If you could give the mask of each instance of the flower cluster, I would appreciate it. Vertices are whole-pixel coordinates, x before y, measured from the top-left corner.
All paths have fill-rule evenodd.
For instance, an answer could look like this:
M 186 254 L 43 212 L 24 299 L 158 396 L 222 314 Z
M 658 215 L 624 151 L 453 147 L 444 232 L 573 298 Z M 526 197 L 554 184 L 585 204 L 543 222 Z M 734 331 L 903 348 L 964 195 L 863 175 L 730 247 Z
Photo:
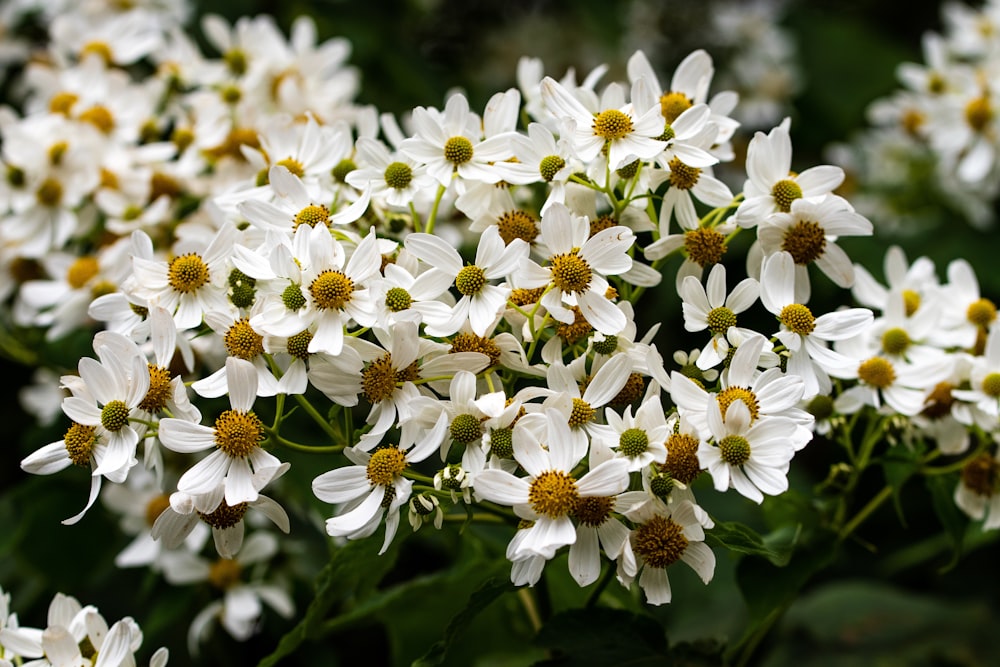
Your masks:
M 695 50 L 671 73 L 656 72 L 641 50 L 628 59 L 627 80 L 601 83 L 602 69 L 579 83 L 524 66 L 518 87 L 495 93 L 479 113 L 461 92 L 399 118 L 353 104 L 358 84 L 342 40 L 321 42 L 308 18 L 297 21 L 287 41 L 267 18 L 241 19 L 234 27 L 208 16 L 202 27 L 220 56 L 206 58 L 179 30 L 157 34 L 156 49 L 138 52 L 124 29 L 80 45 L 52 36 L 57 57 L 28 67 L 24 111 L 0 125 L 4 166 L 0 259 L 16 278 L 5 293 L 16 324 L 44 328 L 49 338 L 93 326 L 93 353 L 60 378 L 66 435 L 23 459 L 23 470 L 47 476 L 75 465 L 88 471 L 92 490 L 77 523 L 101 494 L 135 539 L 117 563 L 152 567 L 175 585 L 208 581 L 224 595 L 196 617 L 190 635 L 194 649 L 213 618 L 240 640 L 253 633 L 265 604 L 286 617 L 294 611 L 283 577 L 265 567 L 281 548 L 272 529 L 290 532 L 289 506 L 282 505 L 289 451 L 315 453 L 311 490 L 325 514 L 325 532 L 339 543 L 378 535 L 386 552 L 395 540 L 403 512 L 413 529 L 447 520 L 505 522 L 512 582 L 532 586 L 559 553 L 581 587 L 612 571 L 624 587 L 638 586 L 652 605 L 671 601 L 668 568 L 682 560 L 708 583 L 717 557 L 705 541 L 717 522 L 703 504 L 706 493 L 732 491 L 757 503 L 786 491 L 791 463 L 817 432 L 841 436 L 852 462 L 862 470 L 875 440 L 854 451 L 852 414 L 863 412 L 875 435 L 904 418 L 907 441 L 930 443 L 929 457 L 970 453 L 955 497 L 959 508 L 999 525 L 1000 327 L 967 262 L 954 261 L 943 284 L 925 259 L 908 266 L 899 249 L 886 256 L 886 286 L 851 261 L 838 239 L 872 234 L 872 223 L 837 192 L 845 173 L 832 164 L 793 169 L 790 121 L 753 135 L 743 165 L 734 165 L 735 93 L 714 90 L 712 58 Z M 686 338 L 649 323 L 640 302 L 665 303 L 677 295 Z M 859 307 L 808 304 L 815 281 L 853 292 Z M 737 194 L 712 171 L 723 162 L 746 170 Z M 157 66 L 152 76 L 134 79 L 122 66 L 143 57 Z M 210 533 L 217 558 L 203 557 Z
M 1000 140 L 997 130 L 997 68 L 1000 3 L 989 0 L 978 8 L 961 3 L 947 3 L 942 7 L 943 33 L 927 32 L 923 38 L 923 62 L 902 64 L 897 69 L 900 89 L 870 105 L 868 115 L 872 128 L 850 145 L 841 146 L 843 161 L 857 171 L 863 190 L 857 202 L 872 214 L 902 228 L 929 224 L 927 212 L 947 208 L 955 211 L 977 227 L 988 228 L 995 222 L 995 202 L 1000 191 L 998 184 Z
M 48 607 L 47 624 L 44 628 L 21 627 L 17 614 L 10 611 L 10 595 L 0 589 L 0 665 L 7 667 L 24 664 L 36 667 L 66 667 L 73 666 L 116 667 L 120 665 L 135 665 L 135 653 L 140 649 L 143 637 L 141 629 L 131 617 L 125 617 L 110 625 L 93 605 L 82 606 L 77 599 L 60 593 L 56 594 Z M 149 667 L 162 667 L 167 664 L 168 652 L 166 648 L 160 648 L 151 656 Z

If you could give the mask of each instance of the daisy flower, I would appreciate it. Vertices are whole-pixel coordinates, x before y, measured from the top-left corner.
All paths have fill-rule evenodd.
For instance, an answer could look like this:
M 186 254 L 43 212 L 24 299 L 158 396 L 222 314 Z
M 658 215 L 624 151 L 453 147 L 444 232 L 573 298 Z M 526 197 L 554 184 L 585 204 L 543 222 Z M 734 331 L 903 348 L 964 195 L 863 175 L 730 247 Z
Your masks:
M 259 445 L 265 438 L 264 425 L 252 410 L 257 394 L 258 372 L 250 362 L 229 356 L 226 360 L 228 390 L 231 409 L 222 412 L 211 427 L 176 418 L 166 418 L 160 421 L 159 436 L 164 446 L 179 453 L 193 453 L 215 448 L 212 452 L 185 472 L 177 482 L 178 491 L 194 495 L 209 494 L 224 485 L 225 502 L 231 506 L 256 500 L 260 490 L 283 470 L 283 464 Z
M 409 234 L 405 240 L 405 248 L 427 264 L 453 278 L 456 289 L 462 295 L 444 321 L 429 316 L 425 318 L 425 330 L 432 336 L 448 336 L 458 331 L 466 320 L 470 322 L 472 330 L 477 336 L 484 336 L 487 330 L 492 328 L 499 313 L 503 310 L 511 290 L 510 285 L 492 285 L 487 281 L 502 279 L 517 269 L 520 262 L 528 257 L 528 244 L 520 239 L 513 239 L 509 244 L 505 244 L 497 227 L 489 227 L 480 235 L 474 263 L 463 266 L 462 259 L 456 249 L 437 236 L 420 233 Z
M 627 406 L 622 415 L 609 408 L 604 411 L 608 429 L 599 430 L 592 439 L 591 448 L 591 456 L 593 460 L 598 461 L 610 456 L 616 456 L 626 459 L 629 463 L 629 472 L 636 472 L 654 463 L 664 463 L 667 456 L 666 442 L 669 435 L 665 414 L 658 395 L 654 395 L 642 402 L 633 417 L 631 405 Z M 602 448 L 606 451 L 600 454 L 598 448 Z
M 588 498 L 612 496 L 624 491 L 628 485 L 628 462 L 617 458 L 602 462 L 578 480 L 571 473 L 583 456 L 575 448 L 566 419 L 552 408 L 545 412 L 547 425 L 544 445 L 530 428 L 514 428 L 513 439 L 514 457 L 529 476 L 522 478 L 500 469 L 484 469 L 475 478 L 475 491 L 482 499 L 514 507 L 521 517 L 535 522 L 525 534 L 518 550 L 513 554 L 515 558 L 536 555 L 550 560 L 560 547 L 576 542 L 576 531 L 570 517 L 576 506 Z
M 595 114 L 584 106 L 581 101 L 561 84 L 550 77 L 545 77 L 541 83 L 542 100 L 549 111 L 567 124 L 567 136 L 571 136 L 576 155 L 586 164 L 597 158 L 603 148 L 608 147 L 608 165 L 611 170 L 616 170 L 636 159 L 645 160 L 652 159 L 661 153 L 668 144 L 658 139 L 664 132 L 663 118 L 658 107 L 636 108 L 633 103 L 624 104 L 616 108 L 607 108 Z M 632 95 L 634 101 L 639 97 L 638 93 L 649 85 L 641 78 L 633 84 Z
M 151 258 L 133 255 L 134 286 L 132 291 L 135 295 L 150 302 L 156 302 L 172 313 L 178 329 L 190 329 L 200 325 L 205 312 L 214 311 L 224 312 L 233 309 L 227 298 L 226 291 L 228 286 L 229 260 L 237 232 L 234 226 L 225 223 L 218 231 L 204 250 L 199 252 L 193 244 L 179 244 L 175 251 L 185 251 L 175 255 L 168 261 L 155 261 Z M 151 242 L 143 231 L 133 232 L 133 244 L 152 247 Z
M 1000 449 L 991 455 L 985 451 L 964 466 L 961 472 L 960 483 L 955 487 L 954 500 L 957 506 L 972 519 L 977 521 L 984 520 L 982 530 L 990 530 L 1000 527 Z
M 717 264 L 711 268 L 705 287 L 694 275 L 685 277 L 678 291 L 681 297 L 685 329 L 692 332 L 708 329 L 712 336 L 711 340 L 703 347 L 697 360 L 698 367 L 704 369 L 712 368 L 724 360 L 730 348 L 725 333 L 737 324 L 737 315 L 751 307 L 757 300 L 760 287 L 756 280 L 747 278 L 739 282 L 727 296 L 726 291 L 726 270 L 724 264 Z
M 720 410 L 708 410 L 708 428 L 715 445 L 703 441 L 698 447 L 698 460 L 712 477 L 717 491 L 734 488 L 742 495 L 758 503 L 763 502 L 763 494 L 778 495 L 788 488 L 787 472 L 795 451 L 791 441 L 797 427 L 793 421 L 779 417 L 754 418 L 748 406 L 742 400 L 736 399 L 727 407 L 724 418 Z
M 412 123 L 416 131 L 415 135 L 402 141 L 398 150 L 413 160 L 426 166 L 427 172 L 442 186 L 447 187 L 455 175 L 462 180 L 487 183 L 496 183 L 504 179 L 505 175 L 501 167 L 496 166 L 512 157 L 511 144 L 512 133 L 500 133 L 481 141 L 481 122 L 477 115 L 470 111 L 467 98 L 461 94 L 455 94 L 448 98 L 443 113 L 422 107 L 414 108 L 412 115 Z
M 632 258 L 626 253 L 636 238 L 627 227 L 617 226 L 603 230 L 592 236 L 585 220 L 571 216 L 569 211 L 564 205 L 553 205 L 542 218 L 541 227 L 542 240 L 549 254 L 547 265 L 543 268 L 528 258 L 522 259 L 518 281 L 520 287 L 529 289 L 547 287 L 547 291 L 541 298 L 541 303 L 556 320 L 569 324 L 574 323 L 574 313 L 569 306 L 578 306 L 588 322 L 601 333 L 612 335 L 619 333 L 627 324 L 626 316 L 606 298 L 609 285 L 604 276 L 624 273 L 632 267 Z
M 665 504 L 659 501 L 652 501 L 638 505 L 625 515 L 637 525 L 630 533 L 631 548 L 636 558 L 639 586 L 644 592 L 647 603 L 656 605 L 670 603 L 672 595 L 667 569 L 680 560 L 690 566 L 705 584 L 713 578 L 716 560 L 714 553 L 705 543 L 704 525 L 693 504 L 688 501 Z M 627 587 L 635 580 L 635 575 L 629 575 L 624 566 L 625 562 L 619 559 L 618 576 Z
M 969 423 L 982 423 L 988 432 L 996 428 L 996 420 L 1000 412 L 1000 325 L 993 325 L 987 336 L 983 355 L 971 358 L 969 376 L 969 389 L 954 390 L 953 397 L 970 404 L 969 408 L 962 411 L 962 421 Z
M 902 361 L 893 361 L 883 356 L 876 355 L 860 361 L 855 368 L 836 375 L 845 379 L 856 379 L 860 381 L 836 397 L 834 407 L 837 412 L 847 415 L 856 412 L 866 405 L 881 409 L 884 404 L 897 413 L 906 416 L 917 415 L 924 407 L 926 391 L 949 374 L 951 361 L 945 358 L 936 363 L 919 367 Z
M 788 210 L 772 214 L 760 222 L 756 233 L 765 256 L 782 250 L 791 254 L 796 266 L 796 282 L 800 290 L 799 300 L 807 301 L 809 284 L 807 266 L 813 263 L 837 285 L 849 289 L 855 282 L 855 267 L 846 253 L 835 241 L 842 236 L 870 236 L 873 228 L 870 221 L 854 211 L 846 201 L 836 196 L 830 195 L 817 200 L 799 199 L 792 201 Z
M 391 445 L 379 448 L 370 453 L 352 447 L 344 452 L 355 464 L 326 472 L 315 478 L 312 483 L 313 492 L 319 500 L 342 506 L 339 513 L 326 521 L 327 533 L 335 537 L 361 538 L 370 535 L 385 516 L 386 524 L 382 553 L 389 547 L 398 527 L 400 516 L 399 508 L 409 501 L 413 481 L 403 477 L 403 473 L 410 465 L 424 460 L 437 450 L 448 429 L 447 413 L 441 412 L 433 428 L 421 440 L 408 442 L 404 438 L 399 446 Z
M 792 159 L 792 149 L 789 131 L 790 120 L 786 119 L 782 124 L 774 128 L 768 134 L 758 131 L 750 142 L 747 153 L 746 168 L 748 177 L 744 184 L 743 191 L 745 198 L 735 213 L 735 221 L 740 227 L 749 228 L 756 226 L 772 213 L 789 212 L 794 201 L 804 198 L 814 198 L 829 194 L 843 182 L 845 172 L 839 167 L 828 165 L 811 167 L 797 174 L 791 173 Z
M 360 137 L 355 145 L 357 162 L 361 166 L 347 174 L 346 183 L 359 190 L 370 189 L 372 198 L 391 207 L 406 208 L 423 192 L 429 189 L 435 181 L 422 165 L 405 155 L 391 153 L 384 143 L 369 137 Z
M 795 302 L 795 274 L 794 261 L 788 253 L 781 251 L 767 258 L 762 269 L 760 287 L 761 302 L 767 310 L 776 316 L 781 324 L 781 330 L 774 335 L 787 350 L 787 372 L 802 378 L 804 385 L 803 399 L 810 399 L 820 393 L 829 393 L 831 386 L 827 369 L 845 368 L 853 363 L 850 358 L 830 349 L 825 343 L 853 337 L 870 327 L 873 321 L 873 314 L 868 309 L 858 308 L 841 309 L 816 317 L 806 305 Z

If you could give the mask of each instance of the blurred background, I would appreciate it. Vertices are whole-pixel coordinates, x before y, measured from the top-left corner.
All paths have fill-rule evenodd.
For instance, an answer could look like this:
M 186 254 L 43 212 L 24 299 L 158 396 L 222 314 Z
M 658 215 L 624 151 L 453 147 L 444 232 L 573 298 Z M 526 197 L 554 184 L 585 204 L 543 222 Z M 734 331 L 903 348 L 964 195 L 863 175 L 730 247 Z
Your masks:
M 878 0 L 821 0 L 773 2 L 626 0 L 549 0 L 498 2 L 459 0 L 314 1 L 208 0 L 193 4 L 192 33 L 199 36 L 196 17 L 211 11 L 234 21 L 242 15 L 272 14 L 285 32 L 300 13 L 314 17 L 320 38 L 345 37 L 354 45 L 350 61 L 362 74 L 360 102 L 401 116 L 416 106 L 442 106 L 448 91 L 461 88 L 480 111 L 493 93 L 516 85 L 517 60 L 524 55 L 542 59 L 546 73 L 558 77 L 572 67 L 580 79 L 600 64 L 610 67 L 602 82 L 624 78 L 627 58 L 641 48 L 664 78 L 695 48 L 705 48 L 716 62 L 713 92 L 733 88 L 741 92 L 745 142 L 757 128 L 766 131 L 786 116 L 792 117 L 793 169 L 831 162 L 831 146 L 850 140 L 867 126 L 867 106 L 899 87 L 895 72 L 900 62 L 922 62 L 921 35 L 941 28 L 941 1 L 912 0 L 903 6 Z M 815 579 L 759 652 L 759 665 L 987 665 L 996 654 L 990 632 L 1000 626 L 996 542 L 986 535 L 956 564 L 932 509 L 934 495 L 918 485 L 904 488 L 897 511 L 887 504 L 823 574 Z M 4 358 L 0 372 L 5 387 L 0 416 L 10 435 L 0 449 L 0 587 L 13 592 L 23 624 L 39 624 L 54 591 L 62 590 L 99 607 L 108 620 L 134 614 L 146 634 L 145 647 L 177 646 L 170 664 L 190 664 L 183 647 L 186 620 L 206 602 L 197 590 L 170 588 L 151 573 L 117 570 L 109 557 L 127 544 L 111 515 L 98 506 L 76 527 L 58 523 L 86 497 L 86 481 L 76 476 L 32 477 L 19 470 L 19 460 L 42 445 L 61 438 L 66 424 L 39 428 L 19 407 L 18 392 L 31 381 L 33 369 Z M 976 267 L 985 297 L 1000 299 L 1000 273 L 990 271 L 999 247 L 996 231 L 975 228 L 941 207 L 926 213 L 939 221 L 914 228 L 875 218 L 876 239 L 845 240 L 845 250 L 880 278 L 884 250 L 892 243 L 902 244 L 910 258 L 928 255 L 942 271 L 949 260 L 963 256 Z M 733 641 L 750 614 L 735 585 L 735 559 L 722 554 L 715 580 L 707 589 L 685 570 L 672 575 L 675 603 L 648 612 L 666 627 L 670 641 Z M 302 652 L 328 664 L 407 664 L 439 637 L 447 618 L 410 620 L 393 628 L 375 621 L 331 638 L 339 646 L 312 646 Z M 218 631 L 197 664 L 249 665 L 271 650 L 293 623 L 270 614 L 260 635 L 239 645 Z M 397 578 L 432 573 L 459 548 L 447 537 L 405 542 Z M 824 479 L 835 456 L 820 438 L 794 460 L 792 498 L 807 504 L 811 487 Z M 663 320 L 661 350 L 684 349 L 677 296 L 663 289 L 651 299 L 644 326 Z M 500 607 L 474 621 L 469 640 L 452 652 L 453 664 L 469 664 L 495 628 L 509 621 Z M 769 517 L 731 494 L 709 510 L 765 529 Z M 454 577 L 427 591 L 427 616 L 434 617 L 433 597 L 465 598 L 465 581 Z M 90 338 L 63 342 L 44 353 L 72 368 Z M 321 538 L 298 564 L 304 576 L 315 572 L 324 556 Z M 544 654 L 527 651 L 488 663 L 516 665 Z M 312 595 L 306 578 L 295 589 L 300 614 Z M 767 58 L 750 61 L 743 51 L 751 43 L 765 46 Z

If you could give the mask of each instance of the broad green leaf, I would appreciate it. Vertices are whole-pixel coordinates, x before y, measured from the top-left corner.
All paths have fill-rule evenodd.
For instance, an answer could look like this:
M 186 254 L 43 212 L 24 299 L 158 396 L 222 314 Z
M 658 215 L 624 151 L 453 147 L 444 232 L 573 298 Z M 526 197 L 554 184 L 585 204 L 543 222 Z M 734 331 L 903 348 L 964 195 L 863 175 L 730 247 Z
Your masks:
M 787 563 L 796 539 L 797 531 L 795 526 L 786 526 L 768 536 L 763 537 L 746 525 L 736 522 L 719 522 L 707 532 L 706 541 L 712 546 L 719 546 L 735 552 L 751 555 L 762 556 L 776 565 L 783 565 Z

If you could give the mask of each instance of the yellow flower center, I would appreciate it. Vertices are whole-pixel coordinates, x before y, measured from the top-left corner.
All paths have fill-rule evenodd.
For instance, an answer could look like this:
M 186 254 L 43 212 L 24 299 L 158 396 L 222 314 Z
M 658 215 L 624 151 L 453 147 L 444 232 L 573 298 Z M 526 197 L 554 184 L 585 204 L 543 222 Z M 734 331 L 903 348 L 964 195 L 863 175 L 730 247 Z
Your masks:
M 81 289 L 94 277 L 99 273 L 99 265 L 96 257 L 87 256 L 76 259 L 68 270 L 66 278 L 68 284 L 74 289 Z
M 538 514 L 554 518 L 558 518 L 568 515 L 573 509 L 579 497 L 576 480 L 572 476 L 560 471 L 547 471 L 542 473 L 532 481 L 529 491 L 529 501 L 532 507 Z
M 779 316 L 780 321 L 792 332 L 802 335 L 808 335 L 814 330 L 815 324 L 815 320 L 809 308 L 801 304 L 789 304 L 783 308 Z
M 744 437 L 736 435 L 728 435 L 720 440 L 718 443 L 721 459 L 728 464 L 734 466 L 739 466 L 744 464 L 750 458 L 750 447 L 749 443 Z
M 306 225 L 310 227 L 314 227 L 318 224 L 328 225 L 330 216 L 330 212 L 325 206 L 310 204 L 299 211 L 293 218 L 293 229 L 297 229 L 302 225 Z
M 991 456 L 985 452 L 980 454 L 964 466 L 961 472 L 962 483 L 974 493 L 987 498 L 991 497 L 1000 491 L 1000 464 Z
M 107 66 L 113 62 L 113 51 L 109 44 L 103 41 L 95 40 L 86 43 L 80 50 L 80 55 L 81 61 L 87 54 L 92 54 L 96 55 L 102 59 Z
M 671 124 L 685 111 L 693 106 L 693 102 L 683 93 L 678 91 L 666 91 L 660 97 L 661 112 L 667 124 Z
M 413 173 L 412 168 L 408 165 L 402 162 L 397 161 L 388 165 L 384 171 L 384 178 L 388 187 L 398 190 L 402 190 L 408 187 L 412 181 Z
M 101 424 L 109 431 L 116 432 L 128 425 L 129 409 L 123 401 L 119 400 L 112 400 L 105 404 L 101 411 Z
M 539 172 L 545 182 L 550 182 L 555 176 L 566 164 L 565 160 L 561 157 L 557 155 L 549 155 L 542 159 L 539 166 Z
M 81 121 L 91 124 L 104 134 L 110 134 L 116 124 L 114 116 L 108 108 L 102 105 L 94 105 L 94 106 L 82 112 L 77 118 Z
M 706 319 L 709 331 L 716 336 L 725 334 L 728 331 L 729 327 L 736 326 L 737 322 L 737 318 L 734 312 L 730 309 L 724 306 L 720 306 L 712 309 L 707 315 Z
M 981 298 L 970 305 L 967 310 L 967 318 L 969 322 L 983 329 L 987 329 L 997 318 L 997 308 L 989 299 Z
M 689 258 L 703 268 L 713 265 L 719 262 L 727 249 L 724 235 L 713 229 L 698 229 L 685 232 L 685 250 Z
M 250 326 L 248 318 L 243 317 L 232 324 L 224 335 L 224 342 L 228 355 L 242 359 L 251 360 L 263 353 L 263 337 Z
M 227 590 L 238 584 L 241 578 L 242 567 L 238 562 L 232 559 L 219 559 L 211 564 L 209 568 L 208 581 L 211 585 L 220 590 Z
M 665 462 L 659 466 L 660 471 L 668 473 L 671 478 L 687 485 L 691 483 L 701 472 L 701 467 L 697 457 L 697 451 L 700 441 L 691 435 L 679 432 L 671 434 L 666 443 L 668 454 Z
M 563 292 L 572 293 L 579 293 L 584 291 L 589 287 L 593 272 L 587 262 L 575 252 L 556 255 L 550 258 L 550 269 L 553 283 Z
M 457 166 L 472 160 L 474 150 L 471 141 L 467 138 L 463 136 L 454 136 L 447 140 L 444 147 L 444 153 L 445 159 Z
M 341 308 L 350 301 L 354 288 L 353 280 L 341 272 L 333 270 L 326 270 L 314 279 L 309 288 L 310 292 L 317 308 L 335 310 Z
M 995 372 L 987 375 L 982 382 L 982 391 L 988 396 L 995 398 L 1000 398 L 1000 373 Z
M 219 415 L 215 422 L 215 442 L 217 447 L 230 457 L 241 458 L 248 456 L 259 444 L 265 437 L 263 423 L 253 412 L 244 412 L 233 410 L 226 410 Z
M 171 375 L 170 371 L 166 368 L 148 363 L 148 368 L 150 376 L 150 384 L 146 394 L 138 406 L 141 410 L 155 414 L 164 408 L 172 394 Z
M 610 109 L 601 112 L 594 118 L 592 128 L 595 135 L 602 137 L 607 140 L 615 140 L 623 138 L 633 131 L 633 124 L 631 118 L 623 112 L 615 109 Z
M 59 92 L 52 96 L 49 103 L 49 111 L 55 114 L 60 114 L 68 116 L 74 104 L 78 101 L 79 97 L 75 94 L 71 92 Z
M 779 210 L 783 212 L 790 212 L 792 201 L 803 197 L 803 192 L 800 185 L 793 180 L 789 179 L 785 179 L 774 184 L 771 193 Z
M 890 386 L 896 380 L 896 376 L 893 365 L 887 360 L 881 357 L 873 357 L 861 363 L 858 369 L 858 376 L 861 381 L 873 387 L 880 389 L 884 389 Z
M 290 355 L 304 361 L 309 358 L 308 346 L 312 339 L 312 333 L 307 330 L 301 332 L 288 337 L 286 344 L 286 349 Z
M 396 477 L 408 466 L 403 451 L 396 447 L 386 447 L 376 450 L 372 455 L 367 466 L 367 477 L 372 485 L 387 487 L 391 486 Z
M 689 544 L 688 540 L 683 534 L 683 528 L 669 517 L 655 516 L 638 527 L 633 537 L 632 545 L 635 553 L 641 557 L 647 566 L 662 569 L 667 567 L 679 560 Z
M 89 467 L 93 447 L 96 443 L 95 427 L 79 424 L 74 422 L 64 434 L 64 444 L 70 459 L 76 466 Z
M 501 351 L 499 347 L 492 339 L 467 332 L 461 332 L 454 336 L 451 342 L 449 353 L 467 352 L 478 352 L 487 356 L 490 360 L 489 367 L 496 366 L 500 359 Z
M 782 249 L 790 254 L 796 264 L 804 265 L 817 259 L 823 255 L 826 243 L 826 237 L 823 229 L 818 223 L 810 221 L 800 221 L 786 230 L 782 244 Z
M 984 95 L 968 102 L 965 108 L 965 119 L 969 126 L 976 132 L 982 132 L 987 129 L 994 116 L 994 111 L 988 97 Z
M 595 409 L 587 402 L 578 398 L 573 398 L 571 413 L 568 422 L 570 426 L 580 426 L 591 421 L 596 413 Z
M 453 440 L 459 443 L 467 444 L 476 440 L 482 436 L 482 424 L 478 418 L 470 414 L 462 414 L 455 417 L 452 421 L 450 427 L 450 433 Z
M 150 527 L 154 524 L 156 520 L 164 511 L 170 507 L 169 498 L 169 494 L 159 494 L 151 499 L 147 504 L 145 510 L 145 521 L 147 526 Z
M 248 509 L 248 503 L 243 502 L 233 506 L 227 505 L 224 499 L 217 508 L 209 513 L 204 513 L 198 512 L 199 518 L 211 527 L 219 529 L 231 528 L 242 521 Z
M 906 289 L 902 293 L 906 317 L 910 317 L 917 311 L 921 304 L 921 298 L 920 294 L 912 290 Z
M 649 440 L 648 435 L 644 430 L 637 428 L 630 428 L 620 433 L 618 451 L 626 456 L 631 457 L 639 456 L 647 451 L 649 446 Z
M 611 516 L 615 503 L 615 498 L 608 496 L 590 496 L 586 497 L 578 497 L 572 509 L 572 516 L 585 526 L 597 527 L 605 523 Z
M 898 355 L 903 353 L 911 344 L 911 340 L 907 332 L 903 328 L 896 327 L 887 330 L 883 333 L 881 341 L 883 351 L 887 354 L 892 355 Z
M 292 174 L 300 178 L 304 176 L 305 172 L 303 164 L 298 160 L 290 156 L 275 163 L 275 165 L 284 167 Z
M 168 282 L 175 291 L 183 293 L 191 293 L 203 286 L 209 281 L 209 268 L 197 253 L 189 253 L 174 258 L 170 262 L 168 268 Z
M 455 281 L 455 285 L 459 292 L 464 295 L 474 295 L 479 293 L 486 284 L 486 279 L 484 271 L 480 267 L 473 265 L 469 265 L 462 268 L 457 275 Z
M 518 209 L 505 212 L 499 217 L 497 222 L 499 234 L 504 241 L 505 245 L 509 245 L 516 239 L 521 239 L 530 244 L 535 240 L 539 233 L 536 219 L 530 214 L 525 211 Z
M 675 157 L 668 164 L 670 170 L 669 179 L 672 186 L 682 190 L 689 190 L 697 184 L 702 170 L 685 164 Z
M 44 180 L 38 187 L 35 194 L 37 202 L 43 206 L 53 207 L 56 206 L 62 201 L 63 193 L 63 187 L 61 182 L 51 177 Z
M 749 411 L 752 423 L 759 417 L 759 402 L 754 392 L 747 388 L 736 386 L 732 386 L 726 388 L 716 394 L 716 398 L 721 414 L 724 419 L 730 405 L 737 400 L 742 401 Z

